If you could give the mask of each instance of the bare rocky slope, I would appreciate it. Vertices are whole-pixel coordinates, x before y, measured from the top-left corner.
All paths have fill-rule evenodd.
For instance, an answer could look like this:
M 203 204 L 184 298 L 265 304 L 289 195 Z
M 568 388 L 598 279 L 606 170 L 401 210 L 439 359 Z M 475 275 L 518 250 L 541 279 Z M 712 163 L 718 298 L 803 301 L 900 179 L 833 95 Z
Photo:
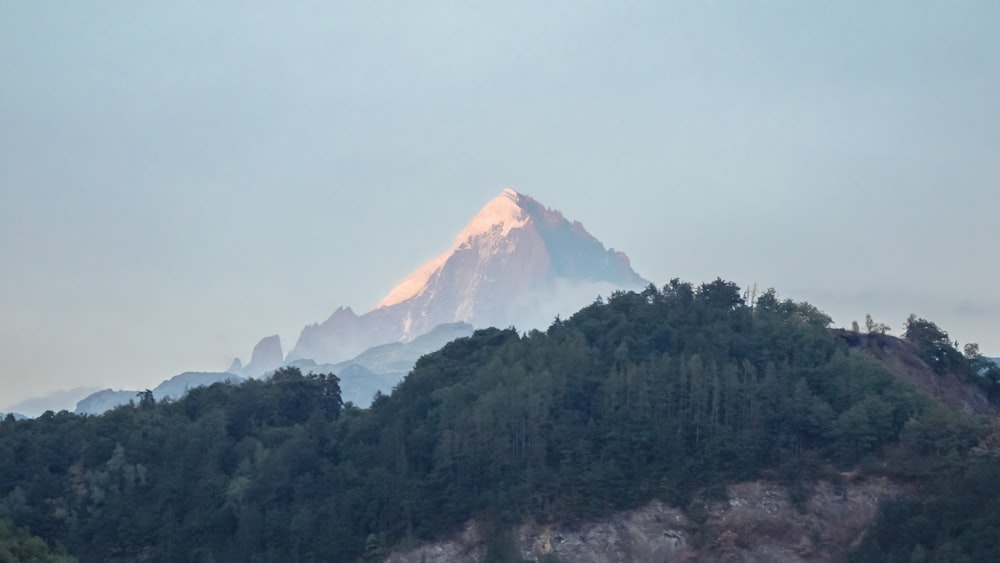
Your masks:
M 880 501 L 899 492 L 901 487 L 884 478 L 871 478 L 839 486 L 826 482 L 819 482 L 808 501 L 798 506 L 793 503 L 784 487 L 765 481 L 734 484 L 728 488 L 728 500 L 702 504 L 703 511 L 683 510 L 654 501 L 638 509 L 616 513 L 605 519 L 576 526 L 555 526 L 524 524 L 517 529 L 514 538 L 520 559 L 533 562 L 628 563 L 667 561 L 765 563 L 826 561 L 843 561 L 849 550 L 857 544 L 876 514 Z M 471 521 L 463 531 L 448 540 L 394 553 L 385 559 L 386 563 L 440 563 L 485 561 L 488 541 L 485 533 Z M 691 516 L 696 512 L 701 512 L 701 518 Z
M 888 335 L 855 333 L 847 331 L 837 331 L 837 335 L 852 346 L 861 348 L 867 351 L 889 368 L 899 379 L 924 394 L 968 414 L 991 415 L 996 414 L 996 409 L 989 401 L 982 389 L 967 381 L 960 375 L 953 372 L 938 374 L 922 359 L 915 345 L 905 340 Z

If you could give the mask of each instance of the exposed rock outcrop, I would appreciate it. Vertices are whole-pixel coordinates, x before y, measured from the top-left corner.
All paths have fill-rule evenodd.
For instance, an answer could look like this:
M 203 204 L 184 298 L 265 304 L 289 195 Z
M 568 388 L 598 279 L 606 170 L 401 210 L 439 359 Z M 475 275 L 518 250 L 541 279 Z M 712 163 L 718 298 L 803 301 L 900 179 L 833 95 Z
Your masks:
M 883 478 L 872 478 L 842 486 L 820 481 L 808 500 L 797 507 L 782 486 L 768 482 L 747 482 L 728 487 L 729 500 L 708 502 L 694 508 L 704 516 L 699 523 L 685 511 L 655 501 L 637 509 L 617 513 L 603 520 L 574 525 L 523 524 L 514 533 L 516 548 L 523 560 L 535 562 L 553 561 L 581 563 L 627 563 L 678 561 L 759 563 L 842 561 L 858 542 L 876 514 L 880 501 L 901 492 L 901 487 Z M 487 554 L 487 539 L 479 526 L 473 522 L 451 539 L 392 554 L 385 559 L 386 563 L 439 563 L 484 561 Z

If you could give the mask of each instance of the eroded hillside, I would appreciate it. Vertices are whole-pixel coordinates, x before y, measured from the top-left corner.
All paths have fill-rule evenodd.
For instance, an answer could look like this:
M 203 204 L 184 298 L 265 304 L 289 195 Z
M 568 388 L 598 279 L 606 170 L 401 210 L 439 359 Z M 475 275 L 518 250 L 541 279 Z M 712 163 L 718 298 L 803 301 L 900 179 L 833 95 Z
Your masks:
M 500 536 L 501 541 L 511 541 L 516 550 L 511 560 L 544 563 L 567 562 L 583 563 L 696 562 L 766 563 L 842 561 L 857 544 L 874 517 L 881 501 L 899 493 L 900 486 L 883 477 L 835 485 L 829 482 L 819 482 L 806 502 L 795 504 L 786 488 L 773 482 L 757 481 L 729 486 L 727 500 L 702 501 L 684 511 L 656 500 L 634 510 L 618 512 L 607 518 L 572 526 L 524 524 Z M 385 559 L 385 563 L 426 563 L 481 562 L 496 554 L 497 533 L 470 522 L 462 532 L 447 540 L 392 554 Z
M 958 369 L 948 369 L 938 373 L 927 364 L 916 344 L 889 335 L 856 333 L 847 331 L 834 331 L 837 335 L 851 346 L 866 351 L 881 362 L 899 379 L 924 394 L 968 414 L 989 415 L 997 414 L 996 405 L 992 404 L 983 388 L 973 383 Z

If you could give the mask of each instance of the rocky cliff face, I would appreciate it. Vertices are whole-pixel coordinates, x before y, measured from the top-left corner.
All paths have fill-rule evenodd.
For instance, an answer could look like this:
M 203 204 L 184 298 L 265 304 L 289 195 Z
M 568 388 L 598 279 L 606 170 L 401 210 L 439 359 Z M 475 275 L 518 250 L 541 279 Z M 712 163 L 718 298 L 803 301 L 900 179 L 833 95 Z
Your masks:
M 628 258 L 623 253 L 607 249 L 579 223 L 566 220 L 560 212 L 549 209 L 528 196 L 506 189 L 483 208 L 457 236 L 451 248 L 419 268 L 399 283 L 368 313 L 357 315 L 349 308 L 338 309 L 325 322 L 305 327 L 287 360 L 308 358 L 320 363 L 334 363 L 351 358 L 367 348 L 390 342 L 410 340 L 443 323 L 466 322 L 477 328 L 514 325 L 523 329 L 544 326 L 558 313 L 572 313 L 598 296 L 617 289 L 633 289 L 649 284 L 631 268 Z
M 900 487 L 883 478 L 873 478 L 840 486 L 825 482 L 819 483 L 807 502 L 800 506 L 794 505 L 783 487 L 770 482 L 752 482 L 733 485 L 728 489 L 728 501 L 714 501 L 697 507 L 704 520 L 698 523 L 686 512 L 656 501 L 638 509 L 617 513 L 606 519 L 577 525 L 550 525 L 524 524 L 517 529 L 513 539 L 522 560 L 536 562 L 631 563 L 676 561 L 762 563 L 841 561 L 858 542 L 876 514 L 879 501 L 900 492 Z M 464 530 L 451 539 L 392 554 L 385 559 L 386 563 L 442 563 L 458 561 L 482 562 L 487 556 L 487 538 L 476 522 L 470 522 Z
M 253 349 L 250 363 L 245 366 L 240 373 L 245 376 L 252 377 L 256 377 L 273 371 L 282 365 L 284 357 L 280 340 L 279 335 L 273 335 L 261 339 Z

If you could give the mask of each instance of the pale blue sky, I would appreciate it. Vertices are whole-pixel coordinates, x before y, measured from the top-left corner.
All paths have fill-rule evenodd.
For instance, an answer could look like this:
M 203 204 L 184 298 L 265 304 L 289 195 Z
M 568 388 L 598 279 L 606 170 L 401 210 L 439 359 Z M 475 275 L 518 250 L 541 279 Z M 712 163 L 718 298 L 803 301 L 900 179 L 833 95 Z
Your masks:
M 898 330 L 910 311 L 935 321 L 960 341 L 979 341 L 987 354 L 1000 355 L 1000 262 L 996 249 L 1000 236 L 1000 2 L 500 2 L 397 2 L 45 2 L 8 0 L 0 8 L 0 407 L 50 390 L 80 386 L 149 387 L 182 370 L 223 370 L 235 354 L 246 360 L 257 338 L 279 332 L 287 352 L 304 324 L 324 320 L 339 304 L 366 311 L 409 271 L 446 248 L 467 219 L 508 185 L 582 222 L 604 243 L 627 252 L 639 273 L 661 285 L 674 276 L 697 282 L 722 277 L 812 302 L 844 326 L 868 312 Z

